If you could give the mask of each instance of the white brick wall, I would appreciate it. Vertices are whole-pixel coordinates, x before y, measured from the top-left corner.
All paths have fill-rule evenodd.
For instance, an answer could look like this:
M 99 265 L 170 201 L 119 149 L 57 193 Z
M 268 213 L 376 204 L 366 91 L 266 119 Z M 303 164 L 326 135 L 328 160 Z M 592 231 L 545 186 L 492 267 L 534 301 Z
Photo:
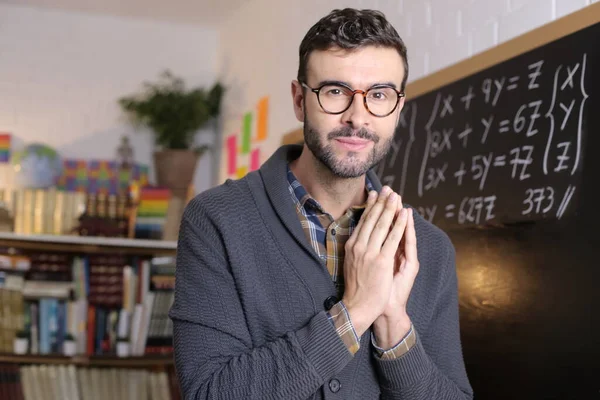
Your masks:
M 298 126 L 292 111 L 289 82 L 296 76 L 298 46 L 307 29 L 332 8 L 346 7 L 373 8 L 383 10 L 407 43 L 411 70 L 409 81 L 422 77 L 550 21 L 580 9 L 597 0 L 308 0 L 302 2 L 287 0 L 251 0 L 240 10 L 234 13 L 218 32 L 200 27 L 20 7 L 0 4 L 0 129 L 15 134 L 17 146 L 34 141 L 42 141 L 56 147 L 65 157 L 108 158 L 113 156 L 120 135 L 129 134 L 135 147 L 137 160 L 151 164 L 152 141 L 147 132 L 136 133 L 121 119 L 122 115 L 116 104 L 117 97 L 137 90 L 142 80 L 155 78 L 158 72 L 167 67 L 187 79 L 190 84 L 210 84 L 219 76 L 229 87 L 226 98 L 223 131 L 225 135 L 238 128 L 240 114 L 249 110 L 260 96 L 270 95 L 269 139 L 262 149 L 262 161 L 279 145 L 281 135 Z M 212 156 L 208 153 L 201 161 L 196 174 L 196 188 L 201 191 L 211 185 Z M 210 142 L 213 136 L 208 132 L 199 135 L 199 142 Z M 219 169 L 223 180 L 225 157 Z
M 226 97 L 225 134 L 233 132 L 239 124 L 239 114 L 249 110 L 259 97 L 269 94 L 271 101 L 269 124 L 270 139 L 261 147 L 263 162 L 280 143 L 281 135 L 299 126 L 292 111 L 290 83 L 297 73 L 297 48 L 307 29 L 332 8 L 346 6 L 364 8 L 374 8 L 382 10 L 394 25 L 407 44 L 409 55 L 410 71 L 409 82 L 443 68 L 588 5 L 596 0 L 367 0 L 305 0 L 301 2 L 288 0 L 253 0 L 235 14 L 222 26 L 221 33 L 219 68 L 226 83 L 236 86 Z M 221 179 L 225 178 L 225 157 L 221 165 Z
M 138 90 L 143 80 L 155 79 L 160 71 L 169 68 L 193 84 L 212 84 L 216 74 L 215 56 L 218 43 L 217 31 L 190 26 L 157 23 L 139 20 L 0 5 L 0 131 L 7 131 L 16 135 L 16 147 L 37 140 L 56 147 L 64 157 L 99 158 L 113 158 L 121 134 L 129 134 L 134 146 L 137 160 L 151 165 L 152 139 L 148 132 L 135 132 L 122 118 L 122 113 L 116 102 L 117 98 Z M 207 189 L 212 183 L 212 161 L 209 155 L 202 158 L 196 174 L 195 186 L 197 190 Z M 199 141 L 212 141 L 213 136 L 205 133 Z
M 535 27 L 539 27 L 545 23 L 552 20 L 554 11 L 553 7 L 553 0 L 509 0 L 509 10 L 503 15 L 499 17 L 498 38 L 500 43 L 520 35 Z

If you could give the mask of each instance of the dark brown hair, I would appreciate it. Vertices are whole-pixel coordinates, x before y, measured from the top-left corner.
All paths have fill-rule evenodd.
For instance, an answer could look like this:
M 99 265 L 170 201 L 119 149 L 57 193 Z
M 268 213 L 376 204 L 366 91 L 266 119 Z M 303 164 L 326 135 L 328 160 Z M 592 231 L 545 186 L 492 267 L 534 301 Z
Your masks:
M 374 10 L 360 10 L 349 8 L 335 9 L 321 19 L 314 25 L 309 30 L 302 41 L 299 48 L 299 58 L 298 81 L 306 83 L 307 64 L 311 52 L 315 50 L 326 50 L 333 47 L 337 47 L 347 50 L 352 50 L 367 46 L 388 47 L 396 49 L 403 60 L 405 72 L 400 90 L 404 91 L 408 76 L 408 63 L 406 46 L 395 29 L 387 20 L 382 12 Z

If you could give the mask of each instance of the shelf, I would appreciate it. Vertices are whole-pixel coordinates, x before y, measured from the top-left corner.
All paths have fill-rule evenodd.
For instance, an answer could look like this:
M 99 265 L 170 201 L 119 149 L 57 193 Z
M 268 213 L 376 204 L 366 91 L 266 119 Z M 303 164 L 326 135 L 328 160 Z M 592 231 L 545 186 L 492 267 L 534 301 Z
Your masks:
M 122 358 L 115 356 L 77 356 L 71 357 L 56 355 L 31 355 L 33 354 L 21 355 L 0 353 L 0 363 L 37 364 L 72 364 L 78 366 L 83 366 L 98 367 L 102 366 L 109 367 L 121 367 L 125 368 L 138 367 L 156 367 L 173 365 L 173 355 L 154 355 Z
M 175 255 L 177 245 L 177 241 L 167 241 L 143 239 L 114 238 L 104 237 L 89 237 L 69 235 L 32 235 L 18 234 L 7 232 L 0 232 L 0 246 L 49 251 L 79 252 L 90 253 L 121 253 L 143 255 Z

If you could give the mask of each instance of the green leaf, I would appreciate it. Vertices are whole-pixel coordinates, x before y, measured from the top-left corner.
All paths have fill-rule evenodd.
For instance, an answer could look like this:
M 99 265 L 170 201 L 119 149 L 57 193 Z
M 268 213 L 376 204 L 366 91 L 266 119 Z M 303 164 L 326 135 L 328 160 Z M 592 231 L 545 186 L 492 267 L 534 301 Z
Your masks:
M 121 108 L 132 118 L 132 123 L 149 127 L 155 136 L 155 144 L 161 147 L 169 149 L 189 149 L 193 146 L 195 135 L 208 121 L 219 116 L 221 104 L 225 89 L 221 83 L 217 82 L 208 91 L 200 87 L 187 90 L 182 79 L 172 74 L 169 70 L 164 70 L 157 82 L 142 82 L 143 90 L 137 94 L 122 97 L 117 101 Z

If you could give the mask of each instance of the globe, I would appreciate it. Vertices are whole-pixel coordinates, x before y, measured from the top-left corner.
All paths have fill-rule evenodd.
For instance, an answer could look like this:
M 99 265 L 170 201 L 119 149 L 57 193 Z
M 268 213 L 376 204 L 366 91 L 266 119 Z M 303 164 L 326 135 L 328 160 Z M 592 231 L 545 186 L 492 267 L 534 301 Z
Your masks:
M 34 143 L 26 146 L 23 150 L 13 153 L 11 160 L 15 173 L 14 179 L 16 186 L 23 188 L 29 188 L 34 189 L 43 188 L 47 188 L 55 185 L 62 172 L 62 161 L 57 152 L 52 148 L 46 145 L 38 143 Z

